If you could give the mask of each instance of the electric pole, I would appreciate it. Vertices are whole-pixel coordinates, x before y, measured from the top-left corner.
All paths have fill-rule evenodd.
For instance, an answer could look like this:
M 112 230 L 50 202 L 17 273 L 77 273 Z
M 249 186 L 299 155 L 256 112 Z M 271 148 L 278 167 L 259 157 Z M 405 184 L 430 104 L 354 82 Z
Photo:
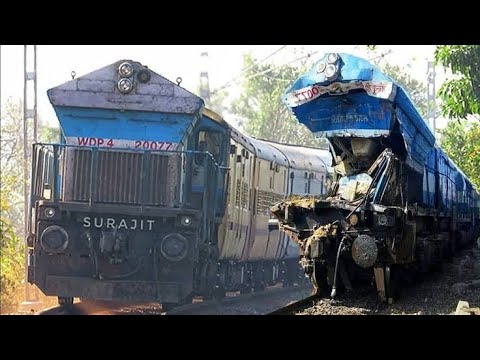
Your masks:
M 29 232 L 29 194 L 28 190 L 29 186 L 29 170 L 31 166 L 30 162 L 31 158 L 30 150 L 32 143 L 37 141 L 37 129 L 38 125 L 37 108 L 37 45 L 24 45 L 24 83 L 23 106 L 23 122 L 24 172 L 23 180 L 24 184 L 24 232 L 25 240 Z M 29 251 L 27 243 L 25 249 L 25 287 L 24 302 L 19 306 L 28 311 L 40 305 L 38 301 L 38 289 L 28 283 L 28 271 Z M 33 138 L 29 139 L 29 120 L 33 119 Z M 33 96 L 33 107 L 29 106 L 31 100 Z M 30 55 L 31 51 L 34 54 Z
M 202 52 L 201 55 L 201 62 L 202 66 L 200 74 L 200 97 L 204 100 L 206 104 L 210 105 L 210 88 L 209 84 L 208 65 L 209 61 L 207 52 Z
M 429 123 L 432 127 L 433 132 L 436 137 L 436 100 L 435 79 L 435 75 L 436 77 L 434 62 L 432 61 L 428 61 L 427 77 L 428 81 L 427 86 L 427 109 L 428 107 L 427 115 Z
M 0 45 L 0 124 L 1 126 L 2 118 L 2 110 L 1 112 L 2 106 L 2 99 L 1 95 L 2 83 L 1 79 L 2 79 L 1 71 L 2 65 L 1 61 L 2 45 Z M 1 129 L 0 131 L 1 133 Z M 1 139 L 1 135 L 0 137 Z

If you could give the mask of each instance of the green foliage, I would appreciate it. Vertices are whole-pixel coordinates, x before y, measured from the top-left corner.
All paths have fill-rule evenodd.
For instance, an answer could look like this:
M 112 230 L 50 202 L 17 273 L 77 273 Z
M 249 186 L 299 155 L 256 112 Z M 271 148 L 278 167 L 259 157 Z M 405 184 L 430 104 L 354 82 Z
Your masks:
M 38 142 L 47 143 L 58 143 L 60 140 L 60 129 L 57 127 L 43 126 L 40 130 L 39 136 L 38 138 Z
M 0 312 L 5 313 L 14 312 L 18 303 L 17 299 L 18 295 L 22 288 L 22 281 L 24 278 L 24 250 L 23 243 L 20 238 L 16 235 L 11 223 L 5 217 L 9 210 L 9 206 L 7 202 L 7 195 L 1 190 L 0 197 L 0 271 Z
M 480 114 L 480 45 L 440 45 L 436 47 L 435 56 L 436 62 L 451 69 L 455 77 L 445 82 L 439 90 L 439 95 L 443 100 L 441 107 L 443 115 L 452 118 L 463 119 L 470 115 Z
M 404 71 L 398 66 L 385 63 L 381 68 L 385 73 L 401 85 L 408 93 L 421 115 L 424 117 L 427 115 L 427 104 L 426 93 L 427 89 L 423 83 L 411 77 L 408 73 Z
M 23 235 L 23 224 L 24 220 L 23 216 L 24 210 L 23 177 L 24 179 L 23 168 L 24 161 L 23 146 L 23 106 L 21 101 L 15 101 L 10 98 L 2 109 L 1 138 L 1 148 L 0 159 L 2 167 L 0 182 L 0 187 L 2 194 L 8 197 L 9 205 L 8 213 L 2 214 L 10 223 L 18 236 Z M 29 137 L 33 137 L 32 131 L 28 133 Z M 29 146 L 26 150 L 30 150 Z
M 323 139 L 318 139 L 303 125 L 299 123 L 282 102 L 282 96 L 288 86 L 305 70 L 286 65 L 276 67 L 269 64 L 256 64 L 250 54 L 244 56 L 244 68 L 248 69 L 243 75 L 243 89 L 241 95 L 232 102 L 230 112 L 245 119 L 245 129 L 248 134 L 255 137 L 285 143 L 322 147 L 324 143 Z
M 455 163 L 478 188 L 480 188 L 480 174 L 478 171 L 478 165 L 480 162 L 480 126 L 477 122 L 469 123 L 466 121 L 450 121 L 445 129 L 439 131 L 441 136 L 440 141 L 442 148 Z

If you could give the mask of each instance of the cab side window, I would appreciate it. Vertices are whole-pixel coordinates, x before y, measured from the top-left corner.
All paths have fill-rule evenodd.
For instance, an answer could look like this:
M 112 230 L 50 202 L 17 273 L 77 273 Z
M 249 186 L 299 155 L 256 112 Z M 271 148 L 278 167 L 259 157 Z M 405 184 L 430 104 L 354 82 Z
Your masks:
M 198 136 L 196 140 L 196 150 L 202 152 L 208 151 L 215 159 L 217 163 L 221 162 L 222 133 L 211 131 L 205 131 L 201 130 L 203 131 L 199 131 Z M 196 154 L 195 159 L 195 163 L 198 165 L 204 165 L 205 159 L 205 154 Z

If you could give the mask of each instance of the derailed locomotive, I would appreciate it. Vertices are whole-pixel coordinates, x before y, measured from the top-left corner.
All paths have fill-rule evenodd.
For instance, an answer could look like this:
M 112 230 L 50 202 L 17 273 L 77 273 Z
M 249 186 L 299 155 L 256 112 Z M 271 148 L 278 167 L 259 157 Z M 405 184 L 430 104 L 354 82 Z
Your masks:
M 247 137 L 234 129 L 218 115 L 205 108 L 202 99 L 137 62 L 122 60 L 49 90 L 48 95 L 59 120 L 62 134 L 61 144 L 33 144 L 31 193 L 27 243 L 29 248 L 28 281 L 37 285 L 46 295 L 57 296 L 61 304 L 71 304 L 75 297 L 100 300 L 157 301 L 168 307 L 188 301 L 195 295 L 222 297 L 226 291 L 256 291 L 276 282 L 294 283 L 302 271 L 298 266 L 298 250 L 282 232 L 268 232 L 269 207 L 289 194 L 325 193 L 326 174 L 325 157 L 331 156 L 325 151 L 277 144 Z
M 363 281 L 372 281 L 382 301 L 392 302 L 402 281 L 411 280 L 412 276 L 441 265 L 444 258 L 451 258 L 456 248 L 471 241 L 478 226 L 478 196 L 475 188 L 469 180 L 435 143 L 435 137 L 402 87 L 366 60 L 347 54 L 328 53 L 312 67 L 312 69 L 294 82 L 284 95 L 284 102 L 290 107 L 300 123 L 305 124 L 315 135 L 328 137 L 334 162 L 335 178 L 327 198 L 305 198 L 277 203 L 270 209 L 280 222 L 280 227 L 294 239 L 301 251 L 301 265 L 319 292 L 335 296 L 337 288 L 350 290 Z

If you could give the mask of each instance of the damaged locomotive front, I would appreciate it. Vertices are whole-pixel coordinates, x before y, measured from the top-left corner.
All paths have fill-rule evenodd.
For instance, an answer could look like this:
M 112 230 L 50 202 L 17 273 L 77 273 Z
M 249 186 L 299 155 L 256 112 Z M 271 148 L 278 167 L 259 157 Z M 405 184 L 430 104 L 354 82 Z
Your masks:
M 401 158 L 395 155 L 388 147 L 376 157 L 369 157 L 357 150 L 361 144 L 365 147 L 374 148 L 374 142 L 370 139 L 353 138 L 348 141 L 351 152 L 347 150 L 343 140 L 345 151 L 336 156 L 335 179 L 326 198 L 308 198 L 286 201 L 275 205 L 270 211 L 281 221 L 281 228 L 295 239 L 301 250 L 301 263 L 306 275 L 312 280 L 319 293 L 331 288 L 331 295 L 335 296 L 338 284 L 342 288 L 352 290 L 355 283 L 369 280 L 373 267 L 378 291 L 382 300 L 393 296 L 393 289 L 387 288 L 391 282 L 389 277 L 392 264 L 403 262 L 411 262 L 411 252 L 405 251 L 397 245 L 406 243 L 408 239 L 400 240 L 405 234 L 400 229 L 405 217 L 407 182 L 402 180 L 406 174 Z M 332 141 L 333 148 L 338 151 L 339 147 L 334 145 L 338 141 Z M 340 160 L 348 152 L 351 157 Z M 375 151 L 369 151 L 373 156 L 377 155 Z
M 435 137 L 403 88 L 367 61 L 351 55 L 330 53 L 324 56 L 309 71 L 294 82 L 284 95 L 284 101 L 299 121 L 316 135 L 328 138 L 333 159 L 334 177 L 328 194 L 323 197 L 287 199 L 271 207 L 272 214 L 278 219 L 280 228 L 295 240 L 301 251 L 301 265 L 319 293 L 330 293 L 333 297 L 340 288 L 350 290 L 366 281 L 375 287 L 381 300 L 391 302 L 396 295 L 400 280 L 411 279 L 412 274 L 428 271 L 442 262 L 442 257 L 451 257 L 456 246 L 472 238 L 478 215 L 478 198 L 475 187 L 435 143 Z

